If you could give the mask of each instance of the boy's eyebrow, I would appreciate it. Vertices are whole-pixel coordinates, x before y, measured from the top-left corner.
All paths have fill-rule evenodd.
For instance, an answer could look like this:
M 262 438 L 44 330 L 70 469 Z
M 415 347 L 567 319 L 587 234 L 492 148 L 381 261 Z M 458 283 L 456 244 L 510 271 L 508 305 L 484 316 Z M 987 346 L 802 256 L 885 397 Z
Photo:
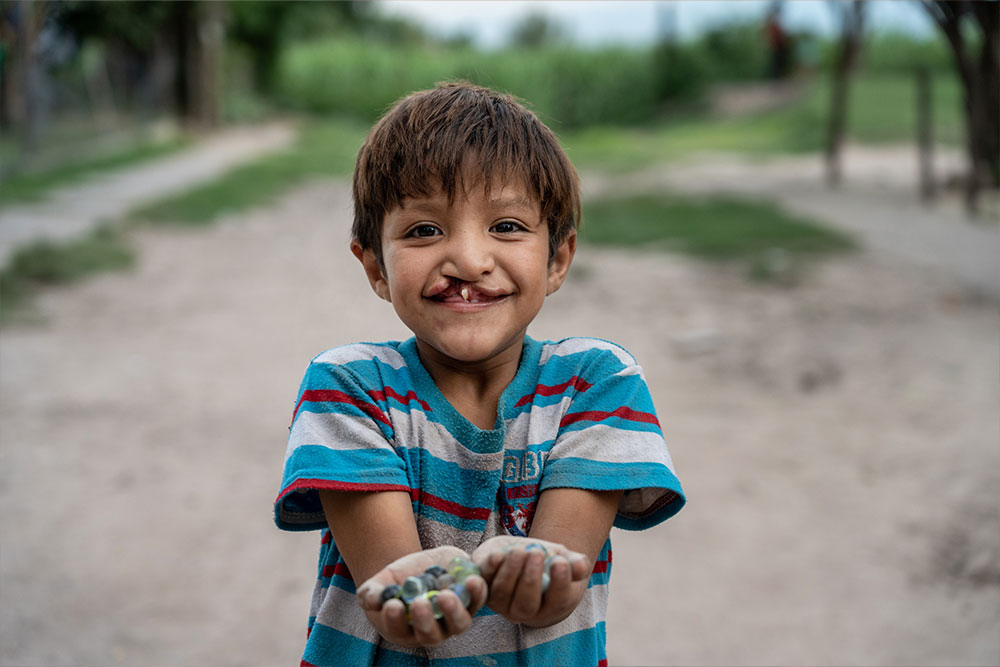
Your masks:
M 509 209 L 513 208 L 534 211 L 538 206 L 537 202 L 530 197 L 526 196 L 512 195 L 490 198 L 487 204 L 494 209 Z M 401 202 L 400 207 L 406 210 L 417 211 L 435 211 L 447 205 L 442 197 L 405 197 Z
M 532 198 L 525 196 L 513 196 L 493 198 L 489 199 L 489 205 L 495 208 L 520 208 L 533 211 L 537 208 L 537 204 Z

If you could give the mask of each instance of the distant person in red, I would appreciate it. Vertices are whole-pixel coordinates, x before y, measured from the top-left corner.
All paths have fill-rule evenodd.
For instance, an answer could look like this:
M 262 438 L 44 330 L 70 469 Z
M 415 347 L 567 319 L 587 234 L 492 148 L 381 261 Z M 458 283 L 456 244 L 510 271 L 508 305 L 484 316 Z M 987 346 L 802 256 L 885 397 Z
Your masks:
M 777 1 L 771 3 L 768 9 L 764 28 L 769 50 L 770 57 L 768 67 L 768 78 L 775 80 L 781 80 L 787 77 L 789 66 L 789 53 L 790 49 L 789 38 L 781 25 L 780 18 L 783 2 Z

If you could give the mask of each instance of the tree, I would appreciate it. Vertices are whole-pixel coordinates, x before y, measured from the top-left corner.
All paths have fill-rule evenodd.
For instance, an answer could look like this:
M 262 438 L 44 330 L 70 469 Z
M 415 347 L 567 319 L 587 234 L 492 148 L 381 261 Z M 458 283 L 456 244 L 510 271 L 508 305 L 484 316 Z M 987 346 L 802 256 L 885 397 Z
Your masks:
M 978 193 L 983 184 L 1000 189 L 1000 79 L 1000 3 L 993 1 L 939 1 L 923 0 L 923 5 L 944 34 L 951 48 L 954 62 L 963 86 L 963 102 L 966 125 L 966 146 L 969 163 L 969 172 L 965 182 L 965 201 L 967 210 L 974 214 L 978 209 Z
M 566 37 L 562 28 L 543 13 L 530 13 L 517 23 L 512 30 L 510 38 L 510 44 L 515 47 L 519 47 L 535 49 L 548 45 L 564 42 Z
M 832 6 L 838 16 L 841 28 L 841 33 L 833 69 L 830 108 L 828 120 L 826 148 L 825 152 L 827 181 L 832 187 L 841 183 L 841 152 L 845 132 L 850 76 L 856 65 L 862 41 L 864 18 L 864 0 L 854 0 L 849 4 L 837 3 Z

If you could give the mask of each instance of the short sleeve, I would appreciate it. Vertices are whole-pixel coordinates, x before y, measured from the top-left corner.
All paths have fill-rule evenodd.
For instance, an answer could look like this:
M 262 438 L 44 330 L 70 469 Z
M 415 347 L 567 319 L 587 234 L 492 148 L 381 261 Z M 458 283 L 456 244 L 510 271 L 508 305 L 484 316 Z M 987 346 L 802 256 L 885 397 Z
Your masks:
M 373 380 L 378 370 L 373 361 L 365 360 L 342 364 L 325 361 L 323 354 L 310 364 L 301 383 L 290 428 L 280 492 L 275 502 L 275 521 L 279 528 L 287 530 L 309 530 L 325 528 L 327 524 L 319 498 L 319 490 L 373 491 L 410 490 L 405 463 L 392 447 L 393 429 Z
M 597 490 L 624 490 L 614 525 L 622 529 L 639 530 L 651 527 L 676 514 L 686 501 L 665 443 L 649 390 L 639 366 L 629 352 L 605 342 L 605 347 L 592 349 L 578 372 L 575 394 L 561 417 L 557 436 L 545 463 L 540 490 L 563 487 Z

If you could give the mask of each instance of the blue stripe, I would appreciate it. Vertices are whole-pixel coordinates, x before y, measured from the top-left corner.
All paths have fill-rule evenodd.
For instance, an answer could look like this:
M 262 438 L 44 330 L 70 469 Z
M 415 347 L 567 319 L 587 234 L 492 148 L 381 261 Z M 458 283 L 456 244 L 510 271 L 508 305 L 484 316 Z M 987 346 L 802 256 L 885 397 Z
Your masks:
M 679 479 L 664 466 L 645 463 L 611 463 L 571 457 L 548 460 L 539 492 L 552 488 L 582 488 L 594 490 L 626 490 L 646 488 L 659 488 L 673 491 L 674 497 L 670 502 L 641 517 L 630 517 L 619 514 L 614 521 L 614 527 L 631 530 L 640 530 L 654 526 L 677 513 L 686 503 Z
M 435 660 L 434 667 L 463 667 L 471 665 L 490 665 L 494 667 L 522 667 L 526 664 L 550 667 L 594 667 L 606 657 L 605 646 L 606 637 L 605 622 L 599 622 L 595 627 L 568 634 L 548 642 L 525 649 L 521 652 L 490 653 L 478 656 Z M 416 661 L 410 664 L 423 664 Z
M 344 665 L 375 665 L 376 648 L 374 644 L 357 638 L 329 627 L 317 622 L 313 626 L 302 657 L 304 661 L 319 667 L 338 667 Z

